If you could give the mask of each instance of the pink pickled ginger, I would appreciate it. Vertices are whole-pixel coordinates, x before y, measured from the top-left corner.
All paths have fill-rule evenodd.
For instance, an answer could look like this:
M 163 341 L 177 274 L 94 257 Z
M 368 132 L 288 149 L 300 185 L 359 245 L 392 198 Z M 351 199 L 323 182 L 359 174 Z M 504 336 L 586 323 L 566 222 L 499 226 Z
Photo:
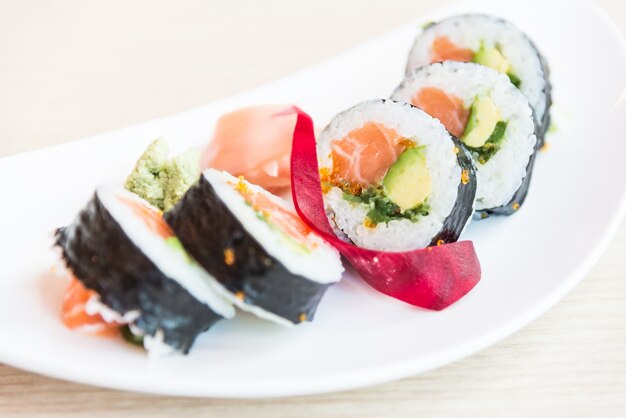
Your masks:
M 212 139 L 205 149 L 201 159 L 201 169 L 210 167 L 227 171 L 236 176 L 243 176 L 252 183 L 273 191 L 290 187 L 290 158 L 293 134 L 297 117 L 291 110 L 293 105 L 259 105 L 236 110 L 222 116 L 217 122 Z

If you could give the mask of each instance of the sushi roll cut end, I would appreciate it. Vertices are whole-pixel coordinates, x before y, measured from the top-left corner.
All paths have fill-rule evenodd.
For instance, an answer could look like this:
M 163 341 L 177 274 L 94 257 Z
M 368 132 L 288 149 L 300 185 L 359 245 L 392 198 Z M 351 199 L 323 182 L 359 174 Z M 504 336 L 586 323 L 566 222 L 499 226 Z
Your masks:
M 210 285 L 211 277 L 185 254 L 169 226 L 164 222 L 161 212 L 130 192 L 118 188 L 100 187 L 72 224 L 56 231 L 56 244 L 61 250 L 64 261 L 72 276 L 63 308 L 63 319 L 68 327 L 96 331 L 103 330 L 110 333 L 123 330 L 152 353 L 176 351 L 187 353 L 198 335 L 207 330 L 219 319 L 233 317 L 234 311 L 232 305 L 219 296 Z
M 186 249 L 219 283 L 223 296 L 241 309 L 283 325 L 291 325 L 313 320 L 318 305 L 327 288 L 341 278 L 343 270 L 338 252 L 311 230 L 283 200 L 244 180 L 214 169 L 206 169 L 199 181 L 187 194 L 179 205 L 166 214 L 166 219 Z
M 527 100 L 507 77 L 490 68 L 477 64 L 448 61 L 428 65 L 415 70 L 409 74 L 392 95 L 393 99 L 411 103 L 442 122 L 449 132 L 458 137 L 468 151 L 475 164 L 477 175 L 477 187 L 475 209 L 481 213 L 511 214 L 523 203 L 530 179 L 537 141 L 532 111 Z M 511 212 L 504 213 L 511 207 Z
M 551 87 L 547 62 L 535 45 L 524 33 L 510 22 L 498 17 L 481 14 L 469 14 L 454 16 L 429 25 L 416 39 L 409 55 L 405 74 L 409 75 L 415 70 L 433 63 L 451 61 L 476 63 L 490 68 L 507 77 L 514 86 L 519 89 L 528 100 L 533 111 L 537 130 L 537 148 L 541 148 L 544 142 L 544 137 L 550 125 Z
M 362 103 L 336 116 L 324 130 L 318 141 L 318 154 L 323 195 L 329 219 L 337 234 L 364 248 L 387 251 L 402 251 L 425 247 L 441 241 L 452 242 L 457 239 L 470 217 L 476 184 L 473 165 L 465 150 L 448 134 L 440 123 L 422 111 L 408 104 L 385 100 L 377 100 Z

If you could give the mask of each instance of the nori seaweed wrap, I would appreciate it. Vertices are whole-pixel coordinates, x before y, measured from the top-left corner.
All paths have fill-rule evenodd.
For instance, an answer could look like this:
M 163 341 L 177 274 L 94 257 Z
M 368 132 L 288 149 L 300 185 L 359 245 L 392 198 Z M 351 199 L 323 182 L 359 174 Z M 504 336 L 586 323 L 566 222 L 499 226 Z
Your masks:
M 285 202 L 259 187 L 220 171 L 208 169 L 175 207 L 165 215 L 165 220 L 171 227 L 188 253 L 223 286 L 224 295 L 241 309 L 284 325 L 290 325 L 313 320 L 320 300 L 329 286 L 340 279 L 343 269 L 339 255 L 334 249 L 309 229 L 292 210 L 287 207 Z
M 143 340 L 145 347 L 168 351 L 175 350 L 187 354 L 197 336 L 208 329 L 220 319 L 234 316 L 234 308 L 216 294 L 210 283 L 213 279 L 176 247 L 176 239 L 162 219 L 160 212 L 133 194 L 120 189 L 99 188 L 71 225 L 56 230 L 56 245 L 61 248 L 63 260 L 73 275 L 86 288 L 96 293 L 100 304 L 129 320 L 125 324 L 139 340 Z

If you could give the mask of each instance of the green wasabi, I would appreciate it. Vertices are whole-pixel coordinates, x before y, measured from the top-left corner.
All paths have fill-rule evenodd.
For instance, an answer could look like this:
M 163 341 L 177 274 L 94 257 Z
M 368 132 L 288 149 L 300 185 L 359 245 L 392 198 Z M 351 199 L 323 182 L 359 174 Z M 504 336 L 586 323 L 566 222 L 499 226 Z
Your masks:
M 149 145 L 137 162 L 135 167 L 126 180 L 125 188 L 143 198 L 156 207 L 164 211 L 170 210 L 198 178 L 200 173 L 199 164 L 199 152 L 191 150 L 168 160 L 169 149 L 167 143 L 164 139 L 158 138 Z

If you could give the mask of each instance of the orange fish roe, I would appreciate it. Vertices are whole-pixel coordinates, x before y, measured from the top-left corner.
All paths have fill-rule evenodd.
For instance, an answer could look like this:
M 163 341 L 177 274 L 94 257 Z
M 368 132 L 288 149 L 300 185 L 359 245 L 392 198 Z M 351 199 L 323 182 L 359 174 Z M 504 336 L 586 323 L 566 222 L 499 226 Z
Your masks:
M 513 210 L 518 210 L 520 208 L 520 204 L 516 202 L 512 205 Z
M 245 297 L 245 295 L 243 291 L 239 291 L 235 293 L 235 296 L 238 300 L 243 301 L 244 301 Z
M 462 184 L 466 185 L 467 184 L 470 182 L 470 177 L 469 172 L 467 169 L 463 169 L 465 170 L 462 170 L 461 179 Z
M 306 321 L 307 319 L 307 315 L 305 313 L 301 313 L 299 317 L 299 321 L 302 322 Z
M 239 176 L 238 179 L 240 180 L 236 183 L 235 188 L 240 194 L 244 195 L 244 196 L 252 193 L 245 181 L 245 179 L 243 176 Z
M 415 148 L 417 145 L 415 141 L 406 138 L 402 138 L 398 143 L 398 145 L 402 146 L 406 151 L 406 149 Z
M 439 239 L 436 244 L 438 246 L 445 244 L 445 241 L 441 239 Z
M 223 253 L 224 255 L 224 263 L 229 266 L 233 265 L 235 262 L 235 254 L 233 249 L 231 248 L 226 248 Z
M 360 194 L 364 188 L 364 186 L 357 183 L 351 183 L 342 179 L 338 173 L 331 171 L 330 168 L 325 167 L 320 169 L 320 177 L 322 185 L 322 190 L 324 194 L 331 190 L 332 187 L 337 187 L 348 193 L 355 195 Z
M 376 223 L 372 222 L 370 218 L 369 217 L 365 217 L 364 222 L 363 220 L 363 225 L 368 228 L 374 228 L 378 225 Z

